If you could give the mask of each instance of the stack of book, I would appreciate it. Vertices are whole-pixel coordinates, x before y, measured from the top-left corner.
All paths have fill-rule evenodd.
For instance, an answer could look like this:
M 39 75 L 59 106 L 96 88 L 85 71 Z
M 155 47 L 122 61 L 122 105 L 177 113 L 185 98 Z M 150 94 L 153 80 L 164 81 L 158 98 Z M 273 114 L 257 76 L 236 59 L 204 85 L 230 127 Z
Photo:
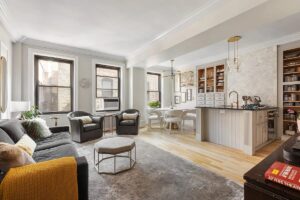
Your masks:
M 294 166 L 279 162 L 274 162 L 270 168 L 265 172 L 265 178 L 268 180 L 278 183 L 297 190 L 300 190 L 300 168 L 295 166 Z

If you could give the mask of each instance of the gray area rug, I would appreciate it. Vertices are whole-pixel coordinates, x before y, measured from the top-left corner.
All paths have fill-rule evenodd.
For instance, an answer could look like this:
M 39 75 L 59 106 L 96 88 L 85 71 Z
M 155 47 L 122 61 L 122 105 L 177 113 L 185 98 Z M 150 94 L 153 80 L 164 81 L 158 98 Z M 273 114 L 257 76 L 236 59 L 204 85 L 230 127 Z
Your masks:
M 93 145 L 98 140 L 81 144 L 77 144 L 79 155 L 87 157 L 89 164 L 89 200 L 215 200 L 238 200 L 243 199 L 243 188 L 239 185 L 207 170 L 199 167 L 187 161 L 173 155 L 141 140 L 136 139 L 137 151 L 137 162 L 132 170 L 116 175 L 99 175 L 94 167 L 93 160 Z M 129 161 L 121 158 L 117 160 L 119 168 L 129 166 Z M 106 170 L 113 169 L 113 165 L 107 161 L 101 169 Z

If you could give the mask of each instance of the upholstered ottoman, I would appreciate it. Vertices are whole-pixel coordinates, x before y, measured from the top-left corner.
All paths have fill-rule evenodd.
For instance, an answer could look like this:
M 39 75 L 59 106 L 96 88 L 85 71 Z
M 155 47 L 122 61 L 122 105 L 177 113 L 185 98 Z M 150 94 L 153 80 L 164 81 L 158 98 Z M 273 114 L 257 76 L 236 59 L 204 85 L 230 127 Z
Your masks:
M 94 145 L 94 165 L 99 174 L 116 174 L 129 170 L 135 165 L 136 159 L 136 145 L 134 140 L 130 138 L 124 137 L 115 137 L 111 138 L 106 138 L 101 140 Z M 100 171 L 100 165 L 102 161 L 106 160 L 109 159 L 113 159 L 114 167 L 113 171 L 109 172 Z M 116 172 L 117 157 L 128 158 L 129 160 L 129 167 L 125 169 L 117 171 Z M 134 149 L 134 160 L 132 157 L 132 152 Z M 101 153 L 102 157 L 100 161 L 100 158 L 99 159 Z M 109 155 L 105 158 L 104 155 Z

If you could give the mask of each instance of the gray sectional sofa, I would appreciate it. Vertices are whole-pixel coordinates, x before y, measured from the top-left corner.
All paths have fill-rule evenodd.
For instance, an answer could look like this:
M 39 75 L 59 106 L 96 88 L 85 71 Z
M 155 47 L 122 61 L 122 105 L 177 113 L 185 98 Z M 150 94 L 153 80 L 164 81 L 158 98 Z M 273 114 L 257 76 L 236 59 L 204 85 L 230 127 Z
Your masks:
M 45 161 L 68 156 L 74 156 L 77 162 L 77 170 L 78 190 L 79 200 L 88 200 L 88 165 L 87 161 L 85 157 L 79 157 L 79 156 L 75 147 L 71 140 L 70 134 L 68 132 L 68 128 L 59 127 L 57 128 L 52 128 L 50 129 L 53 134 L 49 137 L 44 139 L 36 140 L 37 146 L 33 155 L 33 159 L 37 162 Z M 0 120 L 0 142 L 4 142 L 12 144 L 15 144 L 26 132 L 19 120 Z M 0 183 L 5 174 L 2 173 L 0 179 Z

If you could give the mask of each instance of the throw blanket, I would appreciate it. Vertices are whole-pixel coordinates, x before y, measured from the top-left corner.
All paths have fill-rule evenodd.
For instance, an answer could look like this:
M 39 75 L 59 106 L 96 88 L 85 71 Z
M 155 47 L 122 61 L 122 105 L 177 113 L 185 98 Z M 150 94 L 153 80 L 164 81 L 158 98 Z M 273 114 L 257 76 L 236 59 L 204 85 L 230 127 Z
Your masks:
M 66 157 L 53 160 L 32 164 L 21 167 L 15 168 L 10 169 L 5 176 L 0 186 L 0 200 L 78 200 L 77 170 L 77 165 L 74 157 Z

